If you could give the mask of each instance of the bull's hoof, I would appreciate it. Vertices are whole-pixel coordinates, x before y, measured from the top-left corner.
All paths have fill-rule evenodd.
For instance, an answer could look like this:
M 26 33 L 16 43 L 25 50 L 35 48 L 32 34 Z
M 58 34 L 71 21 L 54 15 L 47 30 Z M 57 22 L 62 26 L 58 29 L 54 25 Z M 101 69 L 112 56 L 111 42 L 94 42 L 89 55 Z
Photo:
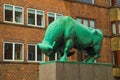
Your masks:
M 84 60 L 82 61 L 85 62 L 86 62 L 91 58 L 89 57 Z
M 94 63 L 95 60 L 91 59 L 87 60 L 87 63 Z
M 64 57 L 64 56 L 59 60 L 62 61 L 67 61 L 67 57 Z

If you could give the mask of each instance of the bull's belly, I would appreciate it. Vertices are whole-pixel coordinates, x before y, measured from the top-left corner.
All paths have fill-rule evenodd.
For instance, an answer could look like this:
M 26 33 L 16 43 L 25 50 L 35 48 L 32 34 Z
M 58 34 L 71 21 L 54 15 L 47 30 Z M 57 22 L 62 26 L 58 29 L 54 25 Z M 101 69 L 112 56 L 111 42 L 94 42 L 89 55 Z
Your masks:
M 75 42 L 74 44 L 74 48 L 80 50 L 82 50 L 86 48 L 91 46 L 92 45 L 92 41 L 91 40 L 87 42 Z

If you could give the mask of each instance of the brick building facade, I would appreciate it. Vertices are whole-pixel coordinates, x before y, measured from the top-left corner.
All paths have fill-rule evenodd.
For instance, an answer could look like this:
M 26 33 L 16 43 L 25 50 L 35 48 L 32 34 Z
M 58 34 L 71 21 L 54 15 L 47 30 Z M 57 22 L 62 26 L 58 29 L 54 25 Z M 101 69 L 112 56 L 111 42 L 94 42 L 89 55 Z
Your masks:
M 111 15 L 114 15 L 115 10 L 119 10 L 113 7 L 111 9 L 111 0 L 1 0 L 0 3 L 0 72 L 0 79 L 3 80 L 11 79 L 18 80 L 38 80 L 38 70 L 39 61 L 49 61 L 49 58 L 42 54 L 35 44 L 42 41 L 46 29 L 49 23 L 56 19 L 60 16 L 70 16 L 77 20 L 83 24 L 84 24 L 91 27 L 102 29 L 104 36 L 102 48 L 101 53 L 101 58 L 96 62 L 114 63 L 113 57 L 113 53 L 111 49 L 111 37 L 113 37 L 111 31 L 111 22 L 113 21 Z M 68 60 L 75 61 L 79 60 L 78 52 L 76 50 L 76 54 L 74 54 L 71 58 L 70 56 Z M 20 77 L 15 78 L 17 77 L 16 76 L 20 75 Z M 114 12 L 109 12 L 112 11 Z

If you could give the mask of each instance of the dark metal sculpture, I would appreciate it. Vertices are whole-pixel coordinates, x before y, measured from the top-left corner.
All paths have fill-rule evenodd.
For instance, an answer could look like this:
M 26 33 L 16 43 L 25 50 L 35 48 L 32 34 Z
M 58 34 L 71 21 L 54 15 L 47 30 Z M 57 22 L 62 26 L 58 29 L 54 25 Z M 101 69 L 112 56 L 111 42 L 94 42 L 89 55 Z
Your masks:
M 42 43 L 39 43 L 37 44 L 42 51 L 48 56 L 52 56 L 56 53 L 60 54 L 61 55 L 61 59 L 59 60 L 64 61 L 68 60 L 67 59 L 67 56 L 69 56 L 73 54 L 75 52 L 70 52 L 71 49 L 74 48 L 78 50 L 79 51 L 81 51 L 86 50 L 88 55 L 89 55 L 89 58 L 85 59 L 84 62 L 94 62 L 94 60 L 98 59 L 100 56 L 100 50 L 102 45 L 103 35 L 101 30 L 100 29 L 96 29 L 89 27 L 88 27 L 77 22 L 73 19 L 72 18 L 67 16 L 64 16 L 54 21 L 49 25 L 47 29 L 43 40 Z

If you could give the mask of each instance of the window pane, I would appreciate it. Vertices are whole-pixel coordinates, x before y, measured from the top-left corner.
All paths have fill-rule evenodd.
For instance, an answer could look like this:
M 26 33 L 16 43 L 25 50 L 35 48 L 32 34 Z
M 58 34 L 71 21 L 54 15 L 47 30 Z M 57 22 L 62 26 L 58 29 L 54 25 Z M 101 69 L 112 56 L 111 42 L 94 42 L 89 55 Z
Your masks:
M 94 0 L 89 0 L 90 3 L 94 4 Z
M 41 51 L 39 47 L 37 47 L 37 61 L 42 61 L 42 55 Z
M 118 5 L 120 5 L 120 0 L 118 0 Z
M 120 35 L 120 22 L 118 22 L 119 32 Z
M 44 14 L 43 11 L 37 11 L 37 14 L 42 15 Z
M 14 55 L 12 55 L 13 49 L 13 44 L 11 43 L 5 43 L 4 50 L 4 59 L 8 59 L 12 60 L 12 56 Z
M 44 22 L 43 17 L 43 12 L 41 11 L 37 11 L 37 25 L 39 26 L 43 26 Z
M 94 27 L 93 28 L 95 27 L 95 23 L 94 20 L 90 20 L 90 27 Z
M 35 24 L 35 10 L 28 10 L 28 24 L 36 25 Z
M 49 57 L 49 61 L 55 60 L 55 56 L 51 56 L 53 57 Z
M 88 2 L 88 0 L 83 0 L 83 2 Z
M 83 22 L 84 25 L 88 26 L 88 20 L 84 19 Z
M 64 15 L 61 14 L 56 14 L 56 19 Z
M 9 21 L 13 22 L 13 7 L 11 6 L 5 5 L 5 21 Z
M 29 45 L 28 48 L 28 60 L 32 60 L 35 61 L 35 46 L 33 45 Z
M 53 13 L 48 13 L 48 24 L 49 24 L 55 20 L 55 14 Z
M 15 21 L 21 23 L 22 23 L 22 8 L 16 7 L 15 8 Z
M 115 23 L 112 23 L 112 33 L 115 34 L 116 34 L 116 27 Z
M 48 13 L 49 18 L 50 17 L 54 17 L 56 15 L 53 13 Z
M 22 60 L 22 44 L 15 44 L 15 60 Z
M 54 21 L 54 17 L 48 17 L 48 20 L 49 24 Z
M 61 55 L 57 53 L 56 56 L 57 56 L 57 60 L 59 60 L 61 56 L 59 56 Z
M 120 52 L 118 51 L 114 51 L 113 55 L 114 59 L 114 61 L 115 65 L 119 66 L 120 64 Z
M 78 18 L 75 20 L 80 23 L 82 23 L 82 19 Z
M 5 5 L 5 10 L 13 10 L 13 6 L 7 5 Z
M 111 6 L 114 6 L 115 5 L 114 2 L 115 4 L 114 0 L 111 0 Z

